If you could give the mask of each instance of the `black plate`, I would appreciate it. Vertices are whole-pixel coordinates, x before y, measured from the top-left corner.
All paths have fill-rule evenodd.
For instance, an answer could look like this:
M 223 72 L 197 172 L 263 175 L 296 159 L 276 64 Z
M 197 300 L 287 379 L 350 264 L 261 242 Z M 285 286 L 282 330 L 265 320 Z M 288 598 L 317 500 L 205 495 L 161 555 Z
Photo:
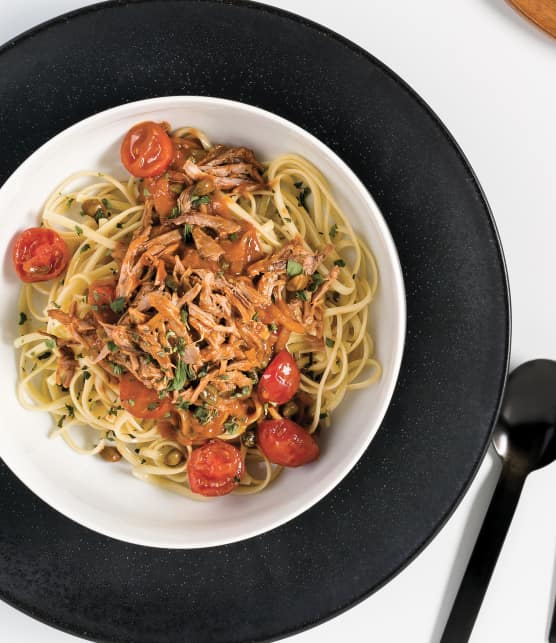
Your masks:
M 236 544 L 199 551 L 158 550 L 125 544 L 93 533 L 58 514 L 29 492 L 4 465 L 0 466 L 0 596 L 19 609 L 60 628 L 97 640 L 148 642 L 218 641 L 229 643 L 280 637 L 317 623 L 356 603 L 390 579 L 425 546 L 452 512 L 468 486 L 484 454 L 503 389 L 508 362 L 510 317 L 506 273 L 496 230 L 484 196 L 464 156 L 439 120 L 407 85 L 376 59 L 336 34 L 296 16 L 261 5 L 233 2 L 164 1 L 102 3 L 42 25 L 0 49 L 0 139 L 7 153 L 0 154 L 0 181 L 4 181 L 20 162 L 55 133 L 93 113 L 128 101 L 163 95 L 191 94 L 221 96 L 257 105 L 292 120 L 328 144 L 352 167 L 378 202 L 395 239 L 406 280 L 408 312 L 407 345 L 397 390 L 383 426 L 358 465 L 338 488 L 301 517 L 265 535 Z

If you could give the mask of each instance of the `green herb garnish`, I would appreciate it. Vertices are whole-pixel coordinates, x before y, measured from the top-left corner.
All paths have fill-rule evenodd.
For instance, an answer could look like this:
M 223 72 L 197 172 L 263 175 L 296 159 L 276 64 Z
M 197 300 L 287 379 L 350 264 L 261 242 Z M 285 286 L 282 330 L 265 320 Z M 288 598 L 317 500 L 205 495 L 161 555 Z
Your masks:
M 19 315 L 19 320 L 18 325 L 22 325 L 26 323 L 28 319 L 26 313 L 24 312 L 20 312 Z
M 110 307 L 113 311 L 117 313 L 121 313 L 125 310 L 126 304 L 126 302 L 125 297 L 119 297 L 110 303 Z
M 185 223 L 182 233 L 184 241 L 187 242 L 191 240 L 192 236 L 192 230 L 191 225 Z

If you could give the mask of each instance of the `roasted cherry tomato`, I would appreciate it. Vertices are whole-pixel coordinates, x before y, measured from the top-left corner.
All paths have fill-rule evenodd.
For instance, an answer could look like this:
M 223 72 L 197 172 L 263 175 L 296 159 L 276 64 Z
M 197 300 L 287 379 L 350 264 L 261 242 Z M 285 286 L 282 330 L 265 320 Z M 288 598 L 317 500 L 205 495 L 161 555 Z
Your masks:
M 163 417 L 172 410 L 172 403 L 168 397 L 160 399 L 157 391 L 148 388 L 138 380 L 131 373 L 126 373 L 122 375 L 120 382 L 120 397 L 122 406 L 134 416 L 143 419 L 155 419 Z
M 191 491 L 206 496 L 220 496 L 229 493 L 238 485 L 243 472 L 243 463 L 239 449 L 228 443 L 220 440 L 209 440 L 200 447 L 193 450 L 188 463 L 188 475 Z
M 266 420 L 259 423 L 257 433 L 258 444 L 263 453 L 271 462 L 283 466 L 294 467 L 303 465 L 316 459 L 320 452 L 319 446 L 313 437 L 299 425 L 289 419 L 281 419 L 277 420 Z
M 154 202 L 154 206 L 157 213 L 162 217 L 168 217 L 171 213 L 177 202 L 177 195 L 170 190 L 168 180 L 164 175 L 157 178 L 147 178 L 144 182 L 144 193 L 146 197 L 147 195 L 145 191 L 147 190 Z
M 131 174 L 137 177 L 148 177 L 157 176 L 163 173 L 171 163 L 174 152 L 173 146 L 169 137 L 161 126 L 151 121 L 146 121 L 134 125 L 125 136 L 121 146 L 121 159 L 124 166 Z
M 111 309 L 110 305 L 115 298 L 115 283 L 112 281 L 99 281 L 90 283 L 88 295 L 88 303 L 92 306 L 95 316 L 102 321 L 106 323 L 115 323 L 121 315 Z
M 21 280 L 28 283 L 46 281 L 58 276 L 65 270 L 69 261 L 69 251 L 63 239 L 51 228 L 28 228 L 16 238 L 13 250 L 13 260 L 16 271 Z
M 281 349 L 266 368 L 260 379 L 258 387 L 258 392 L 260 397 L 263 402 L 270 402 L 278 404 L 283 404 L 289 401 L 294 395 L 299 387 L 300 377 L 300 373 L 295 361 L 287 349 Z

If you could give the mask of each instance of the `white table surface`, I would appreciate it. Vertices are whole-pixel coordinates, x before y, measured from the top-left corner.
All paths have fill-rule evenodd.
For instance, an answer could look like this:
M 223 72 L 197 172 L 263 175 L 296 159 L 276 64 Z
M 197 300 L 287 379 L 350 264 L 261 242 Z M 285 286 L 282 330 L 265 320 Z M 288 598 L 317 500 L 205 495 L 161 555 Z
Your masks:
M 513 310 L 512 366 L 537 356 L 556 359 L 556 264 L 553 253 L 556 231 L 556 41 L 522 19 L 502 0 L 319 0 L 267 0 L 267 4 L 293 11 L 328 26 L 373 53 L 409 83 L 439 115 L 460 144 L 482 183 L 498 224 L 509 269 Z M 496 480 L 498 465 L 492 452 L 488 453 L 470 490 L 445 527 L 421 555 L 385 587 L 355 607 L 332 620 L 289 639 L 296 643 L 329 643 L 341 640 L 387 643 L 437 643 Z M 556 464 L 533 474 L 528 480 L 471 639 L 472 643 L 541 643 L 547 640 L 550 609 L 556 593 Z M 0 0 L 0 43 L 55 15 L 92 3 L 85 0 Z M 69 643 L 81 640 L 39 623 L 0 602 L 0 641 L 24 643 Z

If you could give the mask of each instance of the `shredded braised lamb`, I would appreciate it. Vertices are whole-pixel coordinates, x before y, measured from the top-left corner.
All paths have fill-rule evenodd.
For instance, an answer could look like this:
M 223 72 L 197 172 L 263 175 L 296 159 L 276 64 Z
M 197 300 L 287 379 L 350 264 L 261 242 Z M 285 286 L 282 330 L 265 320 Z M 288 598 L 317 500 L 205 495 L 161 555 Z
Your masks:
M 112 253 L 120 268 L 113 281 L 100 284 L 111 293 L 110 300 L 89 298 L 90 310 L 80 318 L 75 305 L 70 311 L 50 310 L 48 314 L 66 326 L 73 343 L 85 348 L 90 358 L 114 378 L 127 370 L 146 386 L 171 399 L 184 422 L 188 422 L 185 409 L 201 399 L 222 409 L 236 407 L 238 401 L 251 395 L 258 376 L 276 351 L 285 346 L 291 332 L 311 335 L 316 346 L 323 344 L 323 297 L 337 275 L 338 267 L 324 275 L 317 270 L 332 247 L 313 253 L 298 235 L 270 254 L 264 253 L 254 228 L 231 213 L 226 206 L 226 193 L 241 193 L 264 187 L 263 168 L 251 150 L 217 145 L 206 152 L 195 138 L 184 141 L 179 166 L 168 171 L 164 188 L 175 202 L 170 215 L 163 216 L 157 208 L 157 196 L 145 188 L 142 193 L 145 203 L 141 224 L 126 246 L 121 245 Z M 64 345 L 56 381 L 67 387 L 76 366 L 72 350 Z

